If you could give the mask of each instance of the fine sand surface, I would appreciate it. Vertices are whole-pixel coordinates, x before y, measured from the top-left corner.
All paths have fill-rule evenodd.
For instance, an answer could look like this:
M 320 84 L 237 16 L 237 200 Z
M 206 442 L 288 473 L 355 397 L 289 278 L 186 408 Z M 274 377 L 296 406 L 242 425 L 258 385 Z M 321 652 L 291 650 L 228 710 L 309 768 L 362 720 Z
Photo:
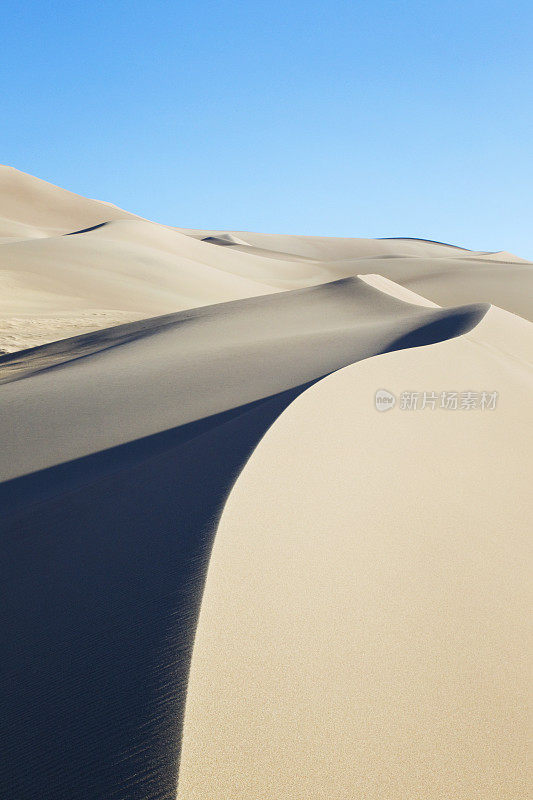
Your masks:
M 524 800 L 532 794 L 527 772 L 530 607 L 531 431 L 529 407 L 533 382 L 533 335 L 530 324 L 494 308 L 471 333 L 450 341 L 370 358 L 330 376 L 299 397 L 266 434 L 238 480 L 225 507 L 215 541 L 199 621 L 189 684 L 180 777 L 180 798 L 195 800 L 335 799 Z M 374 392 L 382 386 L 399 395 L 403 390 L 499 390 L 496 410 L 374 410 Z M 508 334 L 503 352 L 501 335 Z
M 85 198 L 8 167 L 0 167 L 0 352 L 12 352 L 124 322 L 277 291 L 303 288 L 365 273 L 378 273 L 444 306 L 481 302 L 491 303 L 530 319 L 529 299 L 533 293 L 533 265 L 509 253 L 478 253 L 451 245 L 412 239 L 350 239 L 182 229 L 159 225 L 102 202 Z
M 482 319 L 488 307 L 479 305 L 440 310 L 406 304 L 354 277 L 313 288 L 277 294 L 185 312 L 134 337 L 109 343 L 109 331 L 87 335 L 93 351 L 78 358 L 80 340 L 71 340 L 72 360 L 61 354 L 53 367 L 45 354 L 54 344 L 36 350 L 30 373 L 2 385 L 2 542 L 8 570 L 2 588 L 9 645 L 2 663 L 6 674 L 2 740 L 5 744 L 0 786 L 17 798 L 35 797 L 37 790 L 53 798 L 119 797 L 170 798 L 175 794 L 187 671 L 208 556 L 220 511 L 237 474 L 270 424 L 302 390 L 333 370 L 384 351 L 434 342 L 466 332 Z M 100 336 L 102 348 L 93 347 Z
M 0 168 L 0 514 L 2 641 L 0 687 L 0 797 L 12 800 L 176 800 L 191 800 L 527 800 L 525 758 L 527 550 L 531 472 L 528 466 L 533 349 L 532 264 L 507 253 L 475 253 L 450 245 L 411 239 L 340 239 L 170 228 L 71 193 L 9 168 Z M 375 391 L 498 391 L 493 410 L 375 410 Z

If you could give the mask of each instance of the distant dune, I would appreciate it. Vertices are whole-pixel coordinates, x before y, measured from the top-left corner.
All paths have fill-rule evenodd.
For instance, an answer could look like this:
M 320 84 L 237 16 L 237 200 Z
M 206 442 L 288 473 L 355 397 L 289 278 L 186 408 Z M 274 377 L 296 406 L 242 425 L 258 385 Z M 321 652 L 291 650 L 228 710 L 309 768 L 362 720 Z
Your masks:
M 533 345 L 532 264 L 506 253 L 476 253 L 446 244 L 413 239 L 342 239 L 170 228 L 4 167 L 0 169 L 0 436 L 3 647 L 0 729 L 0 797 L 18 800 L 187 800 L 415 800 L 524 800 L 528 795 L 526 768 L 526 578 L 531 472 L 528 466 Z M 435 395 L 434 407 L 402 409 L 402 395 Z M 441 395 L 473 395 L 478 405 L 440 408 Z M 375 392 L 386 390 L 397 404 L 385 413 L 375 408 Z M 493 408 L 480 408 L 479 398 L 495 392 Z
M 476 253 L 455 246 L 413 239 L 347 239 L 277 235 L 242 232 L 194 231 L 159 225 L 105 203 L 84 198 L 13 169 L 0 166 L 0 351 L 12 352 L 92 330 L 160 314 L 284 290 L 303 288 L 364 273 L 378 273 L 444 306 L 480 302 L 492 303 L 529 319 L 528 301 L 533 291 L 533 265 L 507 253 Z

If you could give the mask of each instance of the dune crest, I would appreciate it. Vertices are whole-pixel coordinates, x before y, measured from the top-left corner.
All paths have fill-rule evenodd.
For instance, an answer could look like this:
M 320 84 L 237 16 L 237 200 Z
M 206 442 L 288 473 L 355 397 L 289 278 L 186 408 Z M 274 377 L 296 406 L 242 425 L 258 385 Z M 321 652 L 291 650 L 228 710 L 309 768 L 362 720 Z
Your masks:
M 1 663 L 0 796 L 16 800 L 176 800 L 221 800 L 373 798 L 516 800 L 526 794 L 523 769 L 525 517 L 530 477 L 521 466 L 527 442 L 526 397 L 532 385 L 532 264 L 503 253 L 483 253 L 420 239 L 352 239 L 184 229 L 156 224 L 106 203 L 81 197 L 9 168 L 0 168 L 0 536 L 4 573 L 0 588 L 5 642 Z M 403 391 L 496 391 L 493 410 L 406 410 Z M 382 414 L 375 397 L 379 389 L 397 402 Z
M 250 800 L 271 797 L 343 800 L 347 797 L 388 798 L 511 800 L 528 797 L 528 621 L 531 598 L 528 575 L 531 470 L 526 467 L 533 442 L 528 421 L 533 369 L 533 326 L 494 307 L 471 332 L 447 341 L 372 357 L 327 377 L 296 399 L 265 435 L 235 485 L 225 507 L 214 544 L 200 614 L 188 688 L 178 796 L 184 800 Z M 499 404 L 493 411 L 402 410 L 375 411 L 373 394 L 383 386 L 399 398 L 403 390 L 499 389 Z
M 298 236 L 175 228 L 154 223 L 109 204 L 85 198 L 8 167 L 0 169 L 0 352 L 12 352 L 52 341 L 114 324 L 277 291 L 303 288 L 365 273 L 378 273 L 444 306 L 487 301 L 530 320 L 529 297 L 533 292 L 533 265 L 508 253 L 480 253 L 437 242 L 409 238 L 375 239 Z
M 484 305 L 443 309 L 425 308 L 400 301 L 353 277 L 316 287 L 226 303 L 143 322 L 116 328 L 40 347 L 23 355 L 13 373 L 4 357 L 2 440 L 2 539 L 11 568 L 2 589 L 11 610 L 8 633 L 13 644 L 3 667 L 17 676 L 18 692 L 6 695 L 3 740 L 9 743 L 0 773 L 0 786 L 11 786 L 20 800 L 39 790 L 65 800 L 86 796 L 168 798 L 175 796 L 188 668 L 205 574 L 219 515 L 236 477 L 268 427 L 294 399 L 326 374 L 378 352 L 434 342 L 469 331 L 487 313 Z M 45 581 L 47 602 L 35 608 L 31 599 L 36 576 Z M 28 658 L 41 665 L 38 675 L 25 668 Z M 58 724 L 64 735 L 50 736 Z M 22 764 L 17 756 L 22 748 L 27 756 Z M 75 647 L 76 659 L 64 659 Z M 81 607 L 78 587 L 84 586 Z

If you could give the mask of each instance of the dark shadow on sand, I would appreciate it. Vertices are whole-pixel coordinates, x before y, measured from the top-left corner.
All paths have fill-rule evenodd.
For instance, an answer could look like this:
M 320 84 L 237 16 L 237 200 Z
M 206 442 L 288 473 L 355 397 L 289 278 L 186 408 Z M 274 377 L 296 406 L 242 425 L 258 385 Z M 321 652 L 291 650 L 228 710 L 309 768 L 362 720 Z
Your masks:
M 64 234 L 65 236 L 69 236 L 81 234 L 90 232 L 96 230 L 109 224 L 109 221 L 106 221 L 99 223 L 92 226 L 74 231 Z
M 222 413 L 0 484 L 1 519 L 3 629 L 0 794 L 13 800 L 175 800 L 187 679 L 197 619 L 213 539 L 223 506 L 237 476 L 266 431 L 294 399 L 324 375 L 274 395 Z M 487 309 L 480 305 L 417 327 L 382 352 L 432 343 L 456 336 L 475 326 Z

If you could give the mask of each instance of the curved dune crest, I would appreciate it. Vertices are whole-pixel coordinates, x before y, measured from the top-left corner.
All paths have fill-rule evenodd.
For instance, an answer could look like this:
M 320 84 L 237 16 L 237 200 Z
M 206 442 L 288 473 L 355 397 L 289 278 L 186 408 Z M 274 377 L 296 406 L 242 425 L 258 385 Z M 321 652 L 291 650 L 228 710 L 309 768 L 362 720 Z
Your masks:
M 155 224 L 109 204 L 81 197 L 9 168 L 0 168 L 0 541 L 4 571 L 0 592 L 5 640 L 0 679 L 0 796 L 16 800 L 175 800 L 178 786 L 182 800 L 341 799 L 516 800 L 526 796 L 524 770 L 525 519 L 530 478 L 522 467 L 527 443 L 526 397 L 531 392 L 533 264 L 504 253 L 483 253 L 420 239 L 353 239 L 185 229 Z M 401 391 L 497 391 L 498 407 L 486 411 L 402 410 Z M 396 406 L 380 414 L 373 403 L 378 388 L 396 396 Z
M 222 304 L 126 327 L 124 338 L 114 338 L 119 328 L 40 347 L 20 358 L 25 374 L 5 372 L 9 382 L 0 388 L 6 414 L 2 419 L 2 541 L 9 570 L 2 586 L 3 600 L 10 609 L 8 633 L 11 644 L 2 668 L 16 676 L 17 692 L 5 694 L 2 741 L 7 742 L 0 774 L 0 786 L 21 800 L 35 796 L 36 789 L 59 800 L 95 796 L 123 798 L 174 798 L 188 667 L 205 572 L 218 517 L 235 478 L 268 427 L 303 390 L 329 372 L 377 352 L 431 342 L 463 333 L 483 319 L 487 306 L 430 309 L 401 302 L 354 278 L 308 289 Z M 35 607 L 35 588 L 47 600 Z M 17 360 L 16 355 L 4 360 L 4 371 Z M 37 674 L 28 663 L 40 665 Z
M 225 506 L 213 550 L 199 620 L 188 690 L 179 786 L 183 800 L 283 798 L 402 800 L 406 798 L 508 800 L 528 797 L 528 684 L 529 532 L 531 471 L 514 468 L 527 463 L 533 439 L 527 435 L 533 359 L 532 326 L 494 308 L 472 332 L 446 342 L 374 357 L 331 375 L 298 398 L 266 434 L 238 479 Z M 498 389 L 500 403 L 494 411 L 375 411 L 373 394 L 382 386 L 399 396 L 402 390 Z M 515 325 L 519 327 L 520 351 L 514 351 Z
M 307 383 L 347 364 L 389 349 L 428 343 L 461 334 L 476 324 L 488 310 L 485 305 L 440 309 L 421 308 L 389 297 L 354 277 L 315 287 L 200 308 L 192 311 L 119 327 L 39 348 L 22 356 L 4 356 L 0 363 L 0 379 L 19 377 L 21 366 L 25 380 L 7 384 L 2 391 L 6 414 L 2 432 L 4 451 L 11 454 L 3 478 L 14 477 L 219 413 Z M 28 436 L 24 442 L 8 420 L 12 409 L 16 411 L 19 422 Z M 120 424 L 99 425 L 103 408 L 110 423 L 114 414 L 120 415 Z M 42 430 L 43 409 L 48 423 Z M 98 402 L 96 406 L 94 388 L 98 386 Z M 70 428 L 76 436 L 64 436 Z

